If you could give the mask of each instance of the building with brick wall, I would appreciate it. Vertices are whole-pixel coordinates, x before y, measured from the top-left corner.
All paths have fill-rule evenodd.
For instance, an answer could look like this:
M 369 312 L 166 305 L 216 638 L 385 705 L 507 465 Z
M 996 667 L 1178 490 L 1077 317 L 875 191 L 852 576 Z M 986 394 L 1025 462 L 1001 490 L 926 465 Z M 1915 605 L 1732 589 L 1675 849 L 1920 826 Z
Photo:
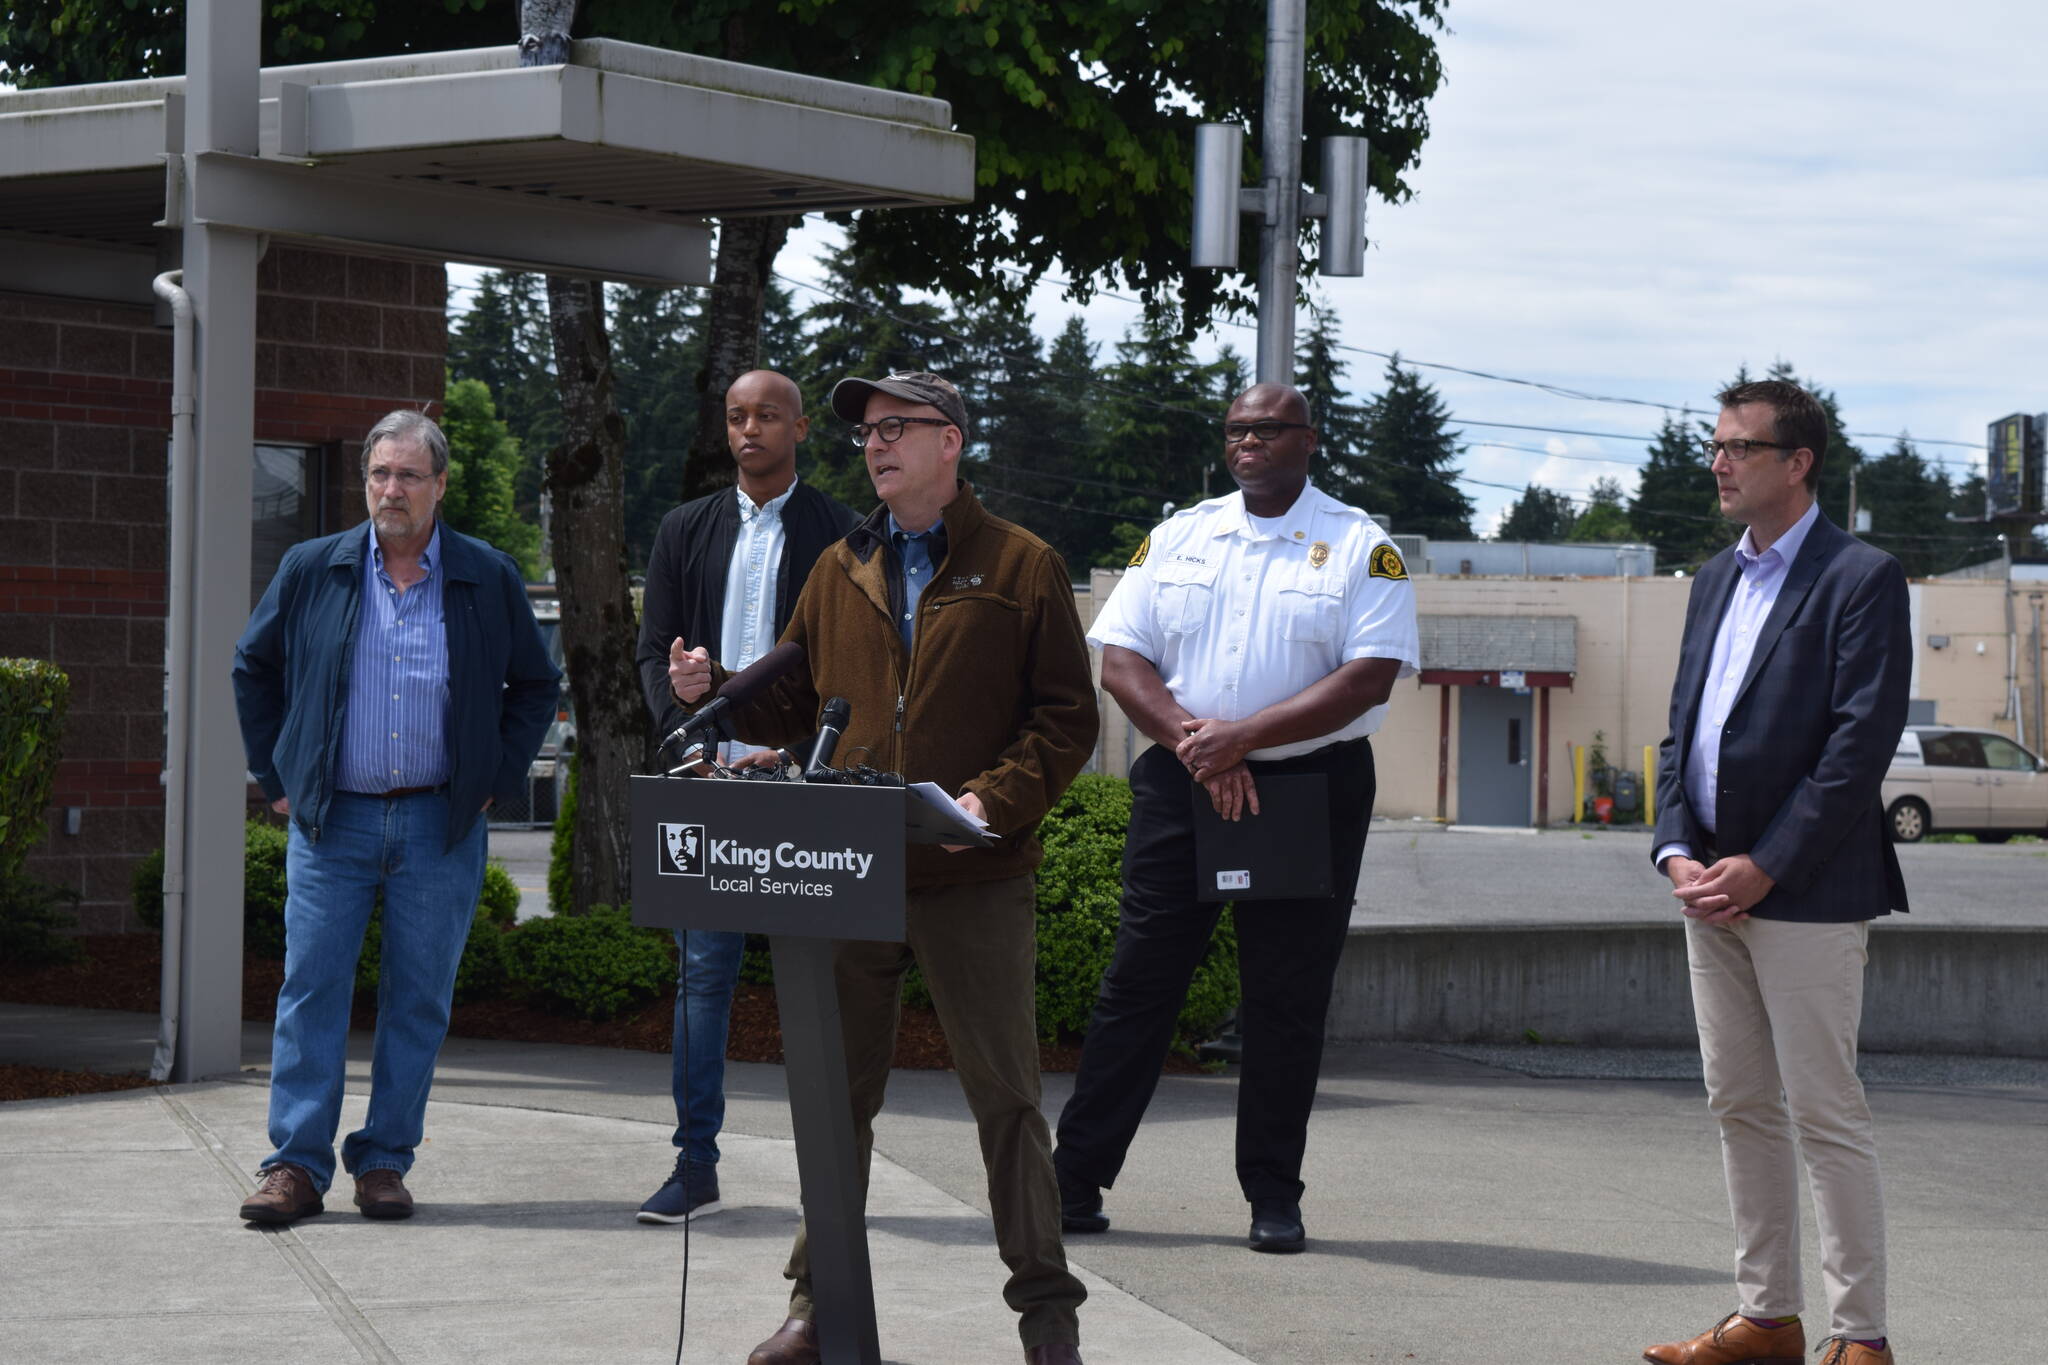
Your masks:
M 71 676 L 71 703 L 45 843 L 29 856 L 27 875 L 80 892 L 80 926 L 91 933 L 134 928 L 130 884 L 136 861 L 163 843 L 167 476 L 171 411 L 172 336 L 150 307 L 0 292 L 0 656 L 51 659 Z M 367 515 L 356 468 L 361 437 L 377 419 L 398 406 L 436 411 L 444 390 L 446 282 L 443 267 L 278 245 L 262 256 L 258 279 L 251 605 L 291 543 L 358 524 Z

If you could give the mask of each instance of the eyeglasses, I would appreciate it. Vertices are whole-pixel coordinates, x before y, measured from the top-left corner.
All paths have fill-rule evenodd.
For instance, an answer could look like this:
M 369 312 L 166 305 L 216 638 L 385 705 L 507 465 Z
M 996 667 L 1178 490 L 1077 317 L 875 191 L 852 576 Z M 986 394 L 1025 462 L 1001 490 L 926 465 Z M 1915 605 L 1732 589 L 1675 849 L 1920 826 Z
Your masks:
M 1724 452 L 1731 461 L 1738 463 L 1747 461 L 1759 450 L 1769 449 L 1784 451 L 1791 451 L 1800 448 L 1779 443 L 1740 439 L 1722 441 L 1703 437 L 1698 443 L 1698 449 L 1711 465 Z
M 1272 442 L 1286 429 L 1311 429 L 1311 424 L 1273 420 L 1265 420 L 1251 423 L 1226 423 L 1223 428 L 1224 438 L 1227 444 L 1237 444 L 1254 435 L 1262 442 Z
M 414 490 L 433 477 L 408 470 L 394 470 L 382 467 L 376 467 L 369 470 L 366 477 L 367 484 L 374 486 L 382 484 L 395 484 L 407 492 Z
M 865 447 L 871 434 L 878 434 L 884 444 L 892 444 L 902 437 L 905 426 L 911 424 L 950 426 L 955 424 L 945 419 L 915 417 L 889 416 L 872 423 L 865 422 L 854 425 L 851 430 L 851 439 L 857 447 Z

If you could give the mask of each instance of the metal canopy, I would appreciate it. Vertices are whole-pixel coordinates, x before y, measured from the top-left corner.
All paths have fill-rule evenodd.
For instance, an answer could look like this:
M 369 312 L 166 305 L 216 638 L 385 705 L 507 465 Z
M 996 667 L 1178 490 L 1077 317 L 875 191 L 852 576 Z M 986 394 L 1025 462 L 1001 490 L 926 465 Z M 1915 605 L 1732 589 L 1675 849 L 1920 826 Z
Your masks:
M 58 259 L 75 266 L 82 250 L 110 249 L 109 267 L 156 247 L 162 228 L 204 223 L 401 255 L 667 285 L 709 281 L 708 216 L 955 204 L 973 198 L 974 140 L 952 131 L 946 102 L 601 39 L 575 43 L 569 64 L 521 69 L 516 46 L 264 69 L 260 74 L 257 156 L 184 156 L 183 77 L 0 94 L 0 219 L 12 232 L 0 287 L 27 288 Z M 132 269 L 120 273 L 122 297 L 132 297 Z
M 1423 615 L 1418 619 L 1423 671 L 1473 672 L 1507 670 L 1570 675 L 1576 671 L 1576 617 L 1562 616 Z

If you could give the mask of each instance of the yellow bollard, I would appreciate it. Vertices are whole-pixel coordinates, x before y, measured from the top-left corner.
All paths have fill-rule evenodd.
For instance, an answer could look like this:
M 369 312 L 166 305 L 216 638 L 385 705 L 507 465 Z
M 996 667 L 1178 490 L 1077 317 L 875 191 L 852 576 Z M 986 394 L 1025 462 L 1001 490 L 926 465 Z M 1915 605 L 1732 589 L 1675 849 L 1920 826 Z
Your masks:
M 1586 773 L 1585 768 L 1585 750 L 1583 746 L 1572 746 L 1573 801 L 1572 824 L 1582 823 L 1585 806 Z
M 1656 822 L 1655 809 L 1656 749 L 1654 745 L 1645 745 L 1643 751 L 1643 790 L 1644 824 L 1654 827 Z

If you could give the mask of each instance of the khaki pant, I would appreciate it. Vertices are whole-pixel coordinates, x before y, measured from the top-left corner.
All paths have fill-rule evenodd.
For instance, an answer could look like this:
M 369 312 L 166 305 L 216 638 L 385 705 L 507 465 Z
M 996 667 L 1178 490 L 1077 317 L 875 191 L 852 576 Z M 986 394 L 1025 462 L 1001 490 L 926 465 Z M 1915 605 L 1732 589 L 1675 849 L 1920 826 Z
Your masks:
M 924 974 L 979 1135 L 999 1253 L 1011 1271 L 1004 1298 L 1019 1317 L 1023 1346 L 1078 1342 L 1077 1308 L 1087 1291 L 1067 1269 L 1061 1238 L 1059 1202 L 1047 1125 L 1039 1109 L 1040 1079 L 1035 1010 L 1035 891 L 1029 875 L 909 894 L 906 907 L 907 943 L 840 942 L 834 958 L 864 1194 L 873 1149 L 873 1119 L 881 1109 L 897 1032 L 901 978 L 914 959 Z M 784 1276 L 794 1281 L 789 1314 L 807 1320 L 813 1318 L 806 1236 L 800 1225 Z
M 1741 1313 L 1758 1317 L 1785 1317 L 1803 1312 L 1798 1174 L 1802 1153 L 1814 1203 L 1832 1332 L 1861 1340 L 1885 1336 L 1885 1237 L 1882 1187 L 1870 1113 L 1855 1069 L 1868 939 L 1868 923 L 1811 924 L 1751 917 L 1715 927 L 1686 921 L 1691 980 L 1710 1108 L 1719 1123 L 1737 1249 L 1736 1266 Z

